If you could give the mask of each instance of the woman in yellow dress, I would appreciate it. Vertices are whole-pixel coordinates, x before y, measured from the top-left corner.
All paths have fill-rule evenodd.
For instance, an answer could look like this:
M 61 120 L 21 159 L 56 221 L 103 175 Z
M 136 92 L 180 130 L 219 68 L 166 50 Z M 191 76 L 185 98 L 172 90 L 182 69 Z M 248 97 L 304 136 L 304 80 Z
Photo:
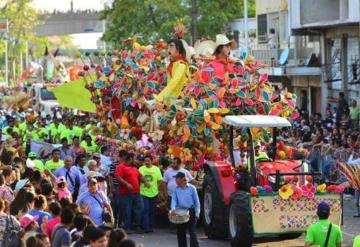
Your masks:
M 181 96 L 183 88 L 185 87 L 188 82 L 190 78 L 189 65 L 187 59 L 187 52 L 184 45 L 185 41 L 176 38 L 172 39 L 168 42 L 168 47 L 170 60 L 170 64 L 167 68 L 167 85 L 158 95 L 154 95 L 154 98 L 158 101 L 163 101 L 167 98 L 171 98 L 176 99 Z

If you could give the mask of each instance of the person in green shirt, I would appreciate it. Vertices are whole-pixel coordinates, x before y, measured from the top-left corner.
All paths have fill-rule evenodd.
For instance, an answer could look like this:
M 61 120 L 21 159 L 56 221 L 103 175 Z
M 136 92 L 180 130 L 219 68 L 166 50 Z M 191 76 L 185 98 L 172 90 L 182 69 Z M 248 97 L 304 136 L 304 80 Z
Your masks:
M 356 236 L 353 243 L 353 247 L 360 247 L 360 235 Z
M 60 140 L 64 139 L 62 138 L 67 138 L 68 144 L 71 145 L 72 143 L 72 139 L 74 135 L 75 137 L 75 130 L 74 130 L 72 122 L 68 119 L 65 123 L 65 126 L 62 131 L 61 129 L 60 136 Z
M 86 135 L 84 139 L 81 143 L 80 146 L 84 148 L 86 152 L 86 153 L 90 154 L 95 153 L 98 151 L 98 147 L 92 139 L 90 135 Z
M 153 232 L 155 211 L 156 207 L 157 197 L 159 193 L 159 186 L 163 178 L 160 170 L 157 166 L 153 166 L 152 162 L 153 160 L 152 156 L 149 155 L 144 157 L 144 165 L 139 168 L 139 171 L 143 178 L 144 183 L 143 181 L 140 185 L 140 194 L 143 200 L 144 209 L 143 214 L 143 228 L 146 233 Z
M 355 100 L 351 100 L 349 109 L 350 113 L 350 120 L 351 128 L 356 129 L 358 125 L 359 115 L 359 107 L 357 105 L 357 101 Z
M 3 129 L 3 133 L 7 135 L 7 136 L 11 136 L 13 132 L 14 133 L 18 133 L 19 135 L 19 129 L 15 126 L 15 122 L 14 118 L 10 117 L 7 120 L 7 122 L 8 126 Z
M 34 125 L 31 123 L 27 123 L 25 132 L 24 133 L 23 138 L 23 142 L 26 143 L 28 139 L 35 141 L 40 141 L 40 139 L 38 135 L 37 130 L 34 129 Z
M 315 245 L 322 247 L 341 247 L 343 240 L 342 234 L 341 230 L 339 226 L 330 222 L 328 218 L 329 218 L 330 214 L 330 208 L 329 204 L 324 201 L 319 203 L 317 209 L 317 213 L 319 220 L 315 223 L 309 226 L 307 230 L 305 242 L 305 247 L 309 247 Z M 329 237 L 326 245 L 326 240 L 329 233 Z
M 49 126 L 49 128 L 50 142 L 53 143 L 59 144 L 60 142 L 60 135 L 63 129 L 65 128 L 64 125 L 59 122 L 59 119 L 55 118 L 53 120 L 53 124 L 52 122 Z
M 44 165 L 42 161 L 38 159 L 37 158 L 37 154 L 35 152 L 31 152 L 28 154 L 28 158 L 33 161 L 34 165 L 34 168 L 40 171 L 44 171 Z
M 60 158 L 61 153 L 59 149 L 54 149 L 52 152 L 52 159 L 47 161 L 45 164 L 44 169 L 49 171 L 53 173 L 54 172 L 59 168 L 64 166 L 64 162 Z
M 37 134 L 40 140 L 40 141 L 47 142 L 48 142 L 48 132 L 46 128 L 45 127 L 45 120 L 43 119 L 39 119 L 36 124 L 36 128 Z

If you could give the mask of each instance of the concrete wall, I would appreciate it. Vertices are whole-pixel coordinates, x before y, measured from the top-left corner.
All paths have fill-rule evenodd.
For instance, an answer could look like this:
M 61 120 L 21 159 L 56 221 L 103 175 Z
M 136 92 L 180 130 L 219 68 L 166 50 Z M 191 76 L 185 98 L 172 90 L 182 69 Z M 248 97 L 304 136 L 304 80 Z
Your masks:
M 349 2 L 349 20 L 356 21 L 360 21 L 360 1 L 358 0 L 348 0 Z
M 256 0 L 256 15 L 266 14 L 269 13 L 273 12 L 277 12 L 280 10 L 281 0 Z
M 346 24 L 350 23 L 359 22 L 360 18 L 360 0 L 289 0 L 289 7 L 291 14 L 291 29 L 298 29 L 304 26 L 308 27 L 312 27 L 331 25 Z
M 302 25 L 319 22 L 324 21 L 329 21 L 339 19 L 339 0 L 301 0 L 300 7 L 300 21 L 301 25 Z

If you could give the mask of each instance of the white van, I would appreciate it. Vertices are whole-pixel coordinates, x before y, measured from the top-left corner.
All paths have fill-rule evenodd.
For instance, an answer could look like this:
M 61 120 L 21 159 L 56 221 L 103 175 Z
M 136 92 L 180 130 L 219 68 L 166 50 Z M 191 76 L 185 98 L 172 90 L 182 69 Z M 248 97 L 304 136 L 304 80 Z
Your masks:
M 54 94 L 48 90 L 49 87 L 53 87 L 57 85 L 53 84 L 41 84 L 37 83 L 30 86 L 29 91 L 28 91 L 32 100 L 33 110 L 37 111 L 38 112 L 43 116 L 45 116 L 49 114 L 52 114 L 57 107 L 59 107 L 59 103 L 58 103 Z

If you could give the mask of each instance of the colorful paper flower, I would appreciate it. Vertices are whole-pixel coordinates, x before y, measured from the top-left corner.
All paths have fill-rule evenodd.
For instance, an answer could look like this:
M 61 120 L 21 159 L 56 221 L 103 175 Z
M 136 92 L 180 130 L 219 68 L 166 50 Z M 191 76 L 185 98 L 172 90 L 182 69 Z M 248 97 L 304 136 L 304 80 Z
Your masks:
M 339 193 L 343 193 L 345 188 L 343 186 L 339 185 L 337 187 L 336 185 L 335 192 Z
M 327 186 L 326 190 L 329 192 L 335 192 L 336 190 L 336 185 L 330 185 L 328 186 Z
M 164 133 L 165 132 L 161 130 L 157 130 L 149 134 L 153 141 L 161 141 L 163 137 Z
M 294 192 L 291 197 L 294 200 L 298 200 L 302 197 L 303 193 L 302 189 L 294 185 L 293 184 L 292 188 Z
M 264 187 L 258 185 L 257 187 L 256 185 L 256 188 L 259 194 L 264 194 L 265 192 L 265 191 Z
M 274 191 L 273 190 L 271 186 L 269 185 L 264 185 L 264 188 L 266 193 L 270 193 Z
M 252 186 L 251 188 L 250 186 L 250 194 L 253 196 L 258 196 L 259 195 L 258 191 L 256 187 Z
M 324 193 L 322 192 L 326 192 L 326 184 L 321 184 L 317 186 L 317 192 Z
M 294 192 L 292 187 L 291 184 L 286 184 L 282 186 L 279 190 L 279 196 L 283 199 L 287 200 L 288 199 L 292 196 Z
M 304 196 L 310 199 L 314 198 L 315 192 L 316 192 L 315 188 L 312 183 L 308 183 L 306 184 L 301 187 L 303 193 L 303 197 Z

